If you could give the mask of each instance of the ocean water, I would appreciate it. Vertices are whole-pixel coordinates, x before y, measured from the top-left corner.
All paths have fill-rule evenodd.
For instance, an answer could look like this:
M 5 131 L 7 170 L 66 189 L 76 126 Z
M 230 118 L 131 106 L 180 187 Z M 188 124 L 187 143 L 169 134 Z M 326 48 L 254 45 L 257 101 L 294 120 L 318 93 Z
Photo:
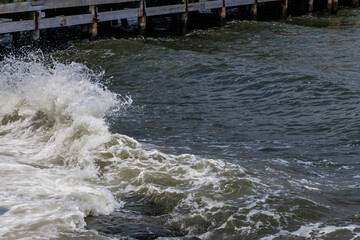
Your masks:
M 0 69 L 0 239 L 142 239 L 135 234 L 146 228 L 157 229 L 159 239 L 185 239 L 193 236 L 204 240 L 223 239 L 360 239 L 360 115 L 360 10 L 348 8 L 340 10 L 336 16 L 318 14 L 267 22 L 234 21 L 221 28 L 195 30 L 183 37 L 169 37 L 141 39 L 110 39 L 77 44 L 66 50 L 44 55 L 40 52 L 29 53 L 25 56 L 3 58 Z M 160 230 L 169 232 L 162 236 Z

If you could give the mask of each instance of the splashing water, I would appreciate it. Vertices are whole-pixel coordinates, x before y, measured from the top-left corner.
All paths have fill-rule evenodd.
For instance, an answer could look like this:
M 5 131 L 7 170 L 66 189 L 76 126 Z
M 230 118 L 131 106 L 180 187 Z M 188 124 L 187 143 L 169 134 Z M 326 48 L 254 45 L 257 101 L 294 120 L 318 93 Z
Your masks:
M 112 137 L 104 120 L 105 115 L 125 103 L 117 101 L 117 96 L 104 88 L 99 82 L 102 74 L 96 74 L 88 69 L 84 65 L 73 63 L 67 65 L 54 61 L 45 64 L 45 58 L 26 59 L 6 58 L 0 67 L 0 150 L 1 170 L 0 203 L 2 208 L 10 210 L 0 217 L 3 224 L 0 228 L 0 235 L 8 239 L 35 236 L 42 238 L 50 237 L 57 233 L 61 228 L 70 229 L 84 228 L 84 217 L 89 214 L 108 214 L 121 205 L 106 188 L 99 183 L 98 169 L 91 155 L 92 150 L 108 141 Z
M 91 239 L 102 238 L 97 232 L 86 229 L 85 217 L 91 215 L 105 215 L 117 212 L 133 219 L 144 218 L 135 211 L 129 211 L 126 206 L 139 200 L 140 204 L 147 202 L 153 203 L 157 211 L 151 219 L 166 219 L 165 224 L 180 230 L 190 236 L 198 236 L 204 239 L 272 239 L 283 236 L 308 237 L 320 237 L 334 231 L 349 231 L 354 237 L 358 235 L 356 225 L 322 224 L 316 215 L 314 223 L 302 224 L 312 217 L 311 212 L 320 215 L 332 211 L 327 206 L 297 195 L 289 197 L 281 178 L 277 179 L 272 178 L 276 169 L 269 167 L 263 172 L 249 171 L 239 165 L 216 160 L 199 158 L 189 154 L 181 155 L 166 154 L 124 135 L 111 133 L 105 118 L 123 111 L 132 104 L 131 98 L 123 98 L 111 92 L 102 84 L 104 73 L 97 74 L 80 63 L 65 64 L 33 55 L 27 58 L 5 58 L 0 67 L 0 181 L 0 238 L 13 239 L 75 238 L 80 237 Z M 302 179 L 291 179 L 292 187 L 300 191 L 306 186 L 317 186 L 308 191 L 320 191 L 321 185 Z M 290 164 L 284 160 L 273 159 L 282 164 Z
M 10 239 L 27 238 L 46 238 L 59 237 L 60 234 L 86 231 L 84 218 L 88 215 L 108 214 L 123 206 L 122 197 L 136 196 L 149 199 L 157 204 L 163 204 L 169 219 L 168 223 L 183 229 L 192 234 L 201 234 L 202 232 L 192 228 L 192 219 L 188 217 L 189 213 L 209 227 L 219 225 L 212 217 L 225 205 L 225 192 L 228 198 L 234 191 L 241 191 L 239 187 L 233 188 L 229 185 L 243 182 L 247 185 L 253 184 L 240 167 L 215 160 L 198 159 L 191 155 L 168 155 L 141 144 L 131 138 L 118 134 L 111 134 L 105 121 L 107 115 L 121 111 L 131 104 L 131 98 L 121 102 L 118 96 L 107 90 L 100 82 L 103 74 L 96 74 L 81 64 L 75 63 L 65 64 L 50 60 L 47 64 L 44 57 L 30 57 L 25 59 L 9 58 L 4 59 L 0 68 L 1 77 L 0 112 L 0 136 L 1 184 L 0 208 L 8 210 L 0 217 L 3 224 L 0 228 L 0 236 Z

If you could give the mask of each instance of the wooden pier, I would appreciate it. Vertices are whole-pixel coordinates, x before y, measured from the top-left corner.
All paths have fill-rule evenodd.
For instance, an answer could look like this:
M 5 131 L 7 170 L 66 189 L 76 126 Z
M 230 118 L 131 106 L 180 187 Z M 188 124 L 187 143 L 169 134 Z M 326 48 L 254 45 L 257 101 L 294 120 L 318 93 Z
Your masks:
M 259 5 L 269 4 L 276 1 L 280 7 L 278 9 L 284 19 L 289 15 L 288 9 L 292 1 L 286 0 L 26 0 L 0 0 L 0 34 L 12 34 L 14 38 L 21 32 L 31 31 L 34 41 L 40 38 L 40 30 L 55 28 L 61 28 L 75 26 L 81 26 L 82 31 L 88 33 L 91 38 L 96 38 L 100 22 L 112 22 L 120 20 L 123 25 L 127 25 L 127 19 L 138 19 L 139 31 L 140 35 L 146 35 L 147 19 L 151 17 L 155 17 L 167 15 L 176 15 L 178 21 L 181 26 L 181 34 L 187 34 L 188 14 L 192 12 L 211 11 L 218 16 L 220 24 L 225 24 L 227 9 L 246 6 L 252 11 L 253 19 L 257 19 L 259 14 L 258 9 Z M 308 12 L 312 12 L 316 4 L 325 5 L 330 13 L 336 13 L 338 6 L 338 0 L 297 0 L 292 2 L 298 2 L 303 1 L 307 7 Z M 352 0 L 354 7 L 359 7 L 359 0 Z

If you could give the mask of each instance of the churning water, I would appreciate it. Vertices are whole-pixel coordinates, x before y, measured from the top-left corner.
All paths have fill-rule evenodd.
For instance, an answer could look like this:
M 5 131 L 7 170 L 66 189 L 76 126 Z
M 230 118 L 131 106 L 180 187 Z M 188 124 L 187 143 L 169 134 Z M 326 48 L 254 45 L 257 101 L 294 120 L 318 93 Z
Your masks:
M 22 58 L 10 57 L 3 60 L 0 67 L 0 239 L 101 239 L 128 237 L 137 238 L 135 225 L 159 230 L 158 235 L 166 239 L 181 239 L 194 236 L 204 239 L 360 239 L 360 165 L 359 161 L 360 123 L 360 10 L 342 9 L 337 16 L 307 16 L 280 22 L 231 22 L 226 27 L 194 31 L 186 36 L 143 40 L 139 39 L 106 40 L 79 44 L 50 56 L 33 55 Z

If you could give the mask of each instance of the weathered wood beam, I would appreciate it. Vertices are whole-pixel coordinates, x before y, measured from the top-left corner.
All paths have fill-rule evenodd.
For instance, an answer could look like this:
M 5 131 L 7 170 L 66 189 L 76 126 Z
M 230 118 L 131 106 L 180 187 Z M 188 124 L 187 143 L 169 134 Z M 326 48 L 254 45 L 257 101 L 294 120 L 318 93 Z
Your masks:
M 187 30 L 188 18 L 188 12 L 184 12 L 186 13 L 181 13 L 179 17 L 180 29 L 180 35 L 184 36 L 185 35 L 187 34 L 188 28 Z
M 282 0 L 282 18 L 285 19 L 288 17 L 288 0 Z
M 220 24 L 221 26 L 225 25 L 226 21 L 226 4 L 225 0 L 223 0 L 223 7 L 221 8 L 220 15 Z
M 185 0 L 185 12 L 181 14 L 180 19 L 181 20 L 180 23 L 181 24 L 180 27 L 181 35 L 183 35 L 183 36 L 187 34 L 188 30 L 188 18 L 189 4 L 189 0 Z
M 17 32 L 26 31 L 30 31 L 35 29 L 35 22 L 32 20 L 23 20 L 25 21 L 20 21 L 8 22 L 0 24 L 0 34 L 3 34 Z
M 262 3 L 273 2 L 278 2 L 281 0 L 258 0 L 258 3 Z
M 98 20 L 99 22 L 110 21 L 120 19 L 124 19 L 137 17 L 141 17 L 142 15 L 142 13 L 140 9 L 136 8 L 132 9 L 129 9 L 113 11 L 105 12 L 98 12 Z
M 62 16 L 51 18 L 40 19 L 39 22 L 39 29 L 55 28 L 60 27 L 65 27 L 79 25 L 87 24 L 91 24 L 93 20 L 93 14 L 82 14 L 80 15 L 66 16 Z
M 34 20 L 35 24 L 35 29 L 32 34 L 32 37 L 34 41 L 38 41 L 40 40 L 40 36 L 39 21 L 40 15 L 39 17 L 40 13 L 37 11 L 35 11 L 33 15 Z
M 91 40 L 95 40 L 97 38 L 98 34 L 98 11 L 97 6 L 90 6 L 90 10 L 93 17 L 92 21 L 91 34 Z
M 225 0 L 225 6 L 228 7 L 241 6 L 246 5 L 250 5 L 254 3 L 254 0 Z
M 140 1 L 138 0 L 45 0 L 34 6 L 34 2 L 28 2 L 12 3 L 0 4 L 0 14 L 4 14 L 20 12 L 28 12 L 41 11 L 51 9 L 63 8 L 78 7 L 98 5 L 107 4 L 111 4 L 131 2 Z
M 162 15 L 175 14 L 182 13 L 186 12 L 186 8 L 184 4 L 178 4 L 176 5 L 163 6 L 146 8 L 146 15 L 149 16 L 158 16 Z M 189 9 L 190 11 L 190 8 Z
M 258 0 L 254 0 L 253 13 L 253 20 L 257 20 L 258 16 Z
M 94 13 L 90 13 L 88 14 L 84 14 L 68 16 L 61 16 L 50 18 L 43 18 L 38 20 L 38 29 L 43 29 L 74 26 L 77 25 L 92 24 L 94 19 Z M 0 34 L 8 33 L 35 30 L 36 28 L 35 23 L 33 19 L 30 20 L 9 22 L 0 24 Z M 133 18 L 139 16 L 139 9 L 125 9 L 127 10 L 122 10 L 110 12 L 103 12 L 97 13 L 97 22 L 102 22 L 120 19 L 121 18 Z
M 208 10 L 220 8 L 223 6 L 223 2 L 222 0 L 219 0 L 215 1 L 201 2 L 193 3 L 189 3 L 189 10 L 190 12 L 195 11 Z
M 146 9 L 146 2 L 145 0 L 141 0 L 140 4 L 140 8 L 142 12 L 141 16 L 138 18 L 139 32 L 139 36 L 143 37 L 146 36 L 146 18 L 147 14 Z
M 256 20 L 257 14 L 257 4 L 261 2 L 272 2 L 280 0 L 218 0 L 203 2 L 192 3 L 180 4 L 166 6 L 162 6 L 146 8 L 146 4 L 145 0 L 141 0 L 140 8 L 134 8 L 121 10 L 101 12 L 97 12 L 95 5 L 88 5 L 89 9 L 89 13 L 69 16 L 62 16 L 47 18 L 38 17 L 37 19 L 33 17 L 27 20 L 19 21 L 15 17 L 13 22 L 0 23 L 0 34 L 21 32 L 22 31 L 37 31 L 38 34 L 40 29 L 44 29 L 80 25 L 92 25 L 87 27 L 83 27 L 84 31 L 88 30 L 95 39 L 98 31 L 98 22 L 102 22 L 139 17 L 140 35 L 145 34 L 146 26 L 146 17 L 173 14 L 182 14 L 181 19 L 183 26 L 183 33 L 187 31 L 187 21 L 188 15 L 184 13 L 196 11 L 214 9 L 220 9 L 219 15 L 221 21 L 225 21 L 226 15 L 225 7 L 230 7 L 254 4 L 254 17 Z M 52 8 L 48 4 L 53 3 L 53 7 L 82 6 L 93 3 L 99 4 L 104 3 L 113 3 L 137 1 L 140 0 L 65 0 L 61 1 L 55 0 L 45 0 L 37 3 L 38 5 L 31 4 L 31 2 L 27 2 L 7 4 L 0 4 L 0 13 L 18 11 L 18 13 L 34 10 L 32 13 L 36 12 L 41 14 L 40 10 Z M 10 5 L 12 8 L 8 8 Z
M 76 7 L 91 6 L 105 4 L 125 3 L 128 2 L 141 1 L 139 0 L 61 0 L 63 1 L 55 0 L 45 0 L 39 5 L 33 5 L 29 2 L 14 3 L 0 4 L 0 14 L 41 11 L 51 9 L 61 8 Z M 148 16 L 152 16 L 160 14 L 165 10 L 166 14 L 180 13 L 185 11 L 184 4 L 179 4 L 177 5 L 172 5 L 156 7 L 152 7 L 150 11 Z M 223 7 L 223 0 L 217 0 L 213 1 L 210 1 L 193 3 L 189 3 L 189 11 L 195 11 L 211 9 L 219 8 Z M 229 7 L 247 5 L 253 4 L 253 0 L 225 0 L 225 6 Z M 281 1 L 279 0 L 258 0 L 259 3 L 272 2 Z
M 312 13 L 313 12 L 314 0 L 309 0 L 309 10 L 308 8 L 309 13 Z

